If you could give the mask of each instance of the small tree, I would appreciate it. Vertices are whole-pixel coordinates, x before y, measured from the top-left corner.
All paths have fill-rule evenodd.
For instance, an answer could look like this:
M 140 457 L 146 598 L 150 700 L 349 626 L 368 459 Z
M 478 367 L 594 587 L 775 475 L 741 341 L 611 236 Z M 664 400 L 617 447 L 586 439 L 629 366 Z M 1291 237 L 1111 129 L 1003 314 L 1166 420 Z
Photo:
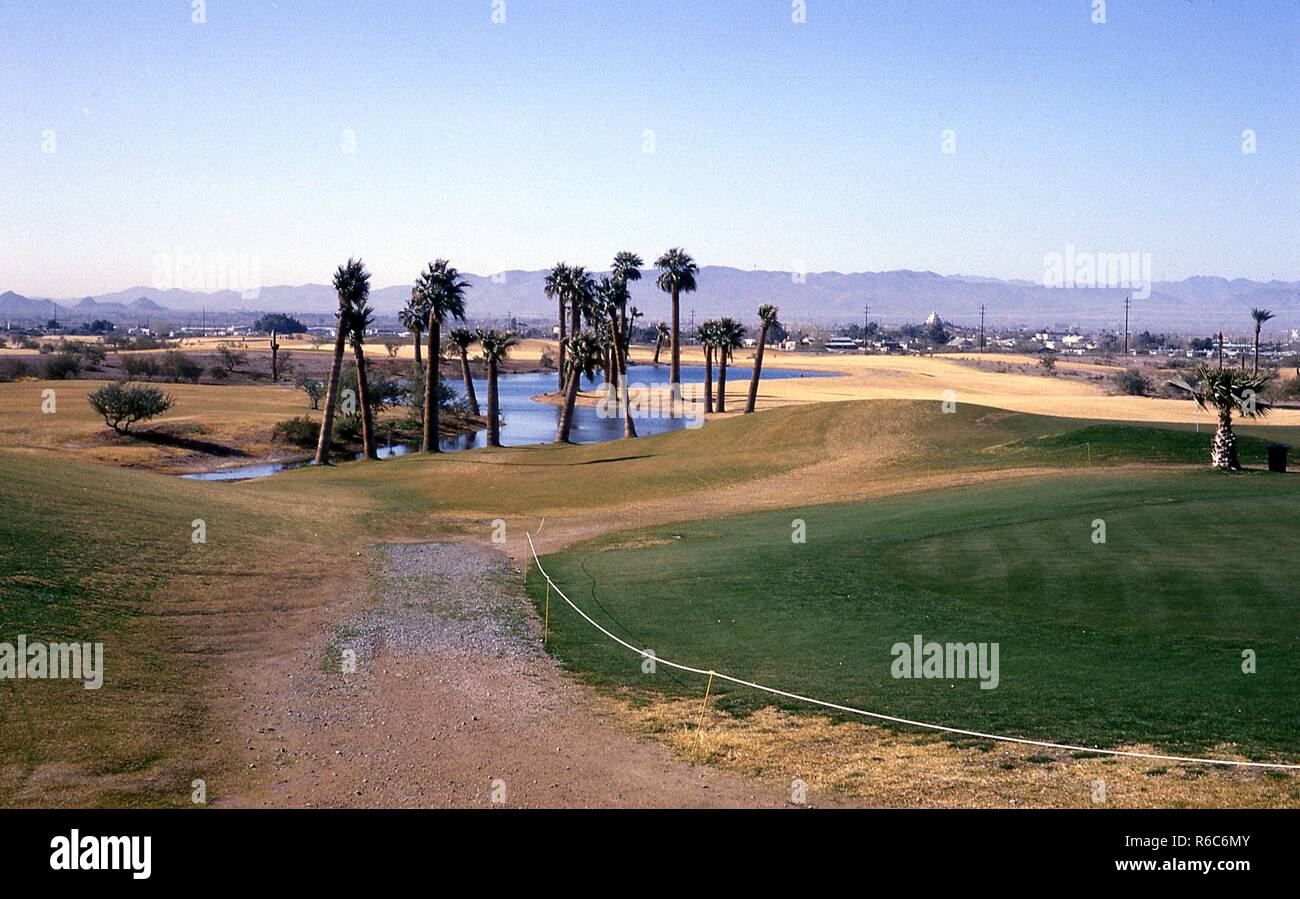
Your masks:
M 247 363 L 247 354 L 233 349 L 229 346 L 223 344 L 217 349 L 219 360 L 218 365 L 213 367 L 214 374 L 219 368 L 227 373 L 232 373 Z
M 1054 354 L 1049 354 L 1042 355 L 1038 361 L 1039 366 L 1044 370 L 1045 374 L 1051 375 L 1055 374 L 1057 358 Z
M 311 410 L 318 410 L 320 402 L 324 395 L 325 389 L 325 384 L 323 380 L 302 376 L 295 381 L 295 386 L 307 395 Z
M 169 410 L 175 401 L 156 387 L 136 385 L 124 380 L 109 383 L 90 394 L 87 400 L 93 409 L 103 417 L 107 425 L 119 433 L 127 433 L 131 424 L 140 421 L 147 421 Z
M 1122 395 L 1137 396 L 1149 396 L 1152 386 L 1150 380 L 1138 368 L 1130 368 L 1116 374 L 1113 378 L 1113 382 L 1118 393 Z
M 1211 446 L 1211 463 L 1213 468 L 1226 471 L 1240 470 L 1232 419 L 1234 411 L 1247 419 L 1266 415 L 1271 407 L 1258 396 L 1269 383 L 1270 377 L 1252 375 L 1242 370 L 1230 368 L 1214 368 L 1201 364 L 1196 369 L 1197 384 L 1193 385 L 1180 378 L 1171 380 L 1170 385 L 1191 396 L 1201 409 L 1217 416 L 1218 424 Z

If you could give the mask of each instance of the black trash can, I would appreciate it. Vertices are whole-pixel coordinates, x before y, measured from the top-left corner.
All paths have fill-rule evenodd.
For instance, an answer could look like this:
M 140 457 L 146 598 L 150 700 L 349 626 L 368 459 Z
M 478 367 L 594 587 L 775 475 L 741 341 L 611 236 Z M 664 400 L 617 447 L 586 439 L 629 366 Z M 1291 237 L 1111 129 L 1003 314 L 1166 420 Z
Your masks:
M 1284 473 L 1287 471 L 1287 460 L 1289 445 L 1277 443 L 1268 444 L 1267 450 L 1269 471 Z

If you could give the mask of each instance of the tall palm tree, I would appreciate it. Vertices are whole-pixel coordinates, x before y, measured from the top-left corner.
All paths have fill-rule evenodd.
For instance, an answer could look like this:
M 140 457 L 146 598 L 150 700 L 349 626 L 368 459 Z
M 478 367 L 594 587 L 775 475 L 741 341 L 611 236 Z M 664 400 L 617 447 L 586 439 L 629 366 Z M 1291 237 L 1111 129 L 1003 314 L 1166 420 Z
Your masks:
M 421 339 L 427 314 L 422 305 L 417 288 L 412 290 L 412 295 L 404 307 L 400 310 L 398 315 L 401 326 L 412 334 L 413 339 L 416 367 L 422 367 L 422 354 Z
M 612 345 L 612 356 L 614 380 L 614 398 L 624 421 L 624 438 L 637 437 L 634 421 L 631 414 L 630 398 L 627 375 L 627 315 L 626 311 L 627 295 L 626 281 L 616 280 L 611 277 L 603 277 L 596 289 L 597 301 L 608 322 L 610 341 Z M 637 313 L 634 306 L 630 314 L 634 317 Z
M 671 352 L 670 385 L 676 403 L 680 401 L 680 293 L 695 292 L 698 267 L 690 255 L 680 248 L 671 248 L 656 260 L 655 266 L 660 270 L 656 285 L 671 296 Z
M 441 328 L 447 321 L 465 319 L 465 291 L 470 285 L 446 259 L 439 259 L 430 264 L 417 280 L 416 289 L 420 295 L 420 301 L 426 315 L 425 326 L 428 341 L 425 363 L 423 428 L 421 450 L 427 453 L 438 452 L 439 429 L 438 424 L 439 368 Z
M 774 325 L 779 325 L 778 319 L 779 307 L 767 304 L 759 306 L 758 313 L 760 320 L 760 332 L 748 396 L 744 411 L 746 414 L 754 412 L 758 391 L 764 354 L 764 350 L 770 330 Z
M 565 262 L 560 262 L 553 266 L 544 281 L 544 292 L 547 297 L 558 302 L 559 340 L 557 379 L 557 390 L 563 390 L 565 374 L 565 357 L 567 288 L 570 278 L 570 268 Z
M 487 404 L 487 446 L 500 447 L 500 432 L 498 386 L 498 365 L 507 358 L 511 349 L 519 342 L 515 334 L 492 329 L 485 331 L 481 329 L 477 331 L 477 339 L 480 344 L 483 357 L 487 365 L 487 387 L 488 391 Z
M 471 374 L 468 358 L 469 347 L 478 340 L 475 334 L 466 328 L 462 327 L 451 330 L 449 334 L 449 339 L 452 345 L 456 347 L 461 363 L 463 380 L 470 414 L 477 416 L 481 415 Z
M 569 276 L 565 287 L 566 297 L 571 313 L 571 334 L 576 336 L 582 328 L 584 318 L 589 324 L 594 324 L 596 315 L 595 302 L 595 284 L 593 276 L 587 272 L 584 266 L 574 266 L 569 269 Z
M 713 389 L 713 370 L 714 350 L 717 344 L 718 336 L 717 332 L 718 326 L 718 320 L 706 320 L 700 324 L 697 330 L 697 338 L 700 342 L 703 349 L 705 367 L 703 387 L 704 391 L 705 414 L 710 414 L 714 412 Z
M 557 442 L 571 443 L 570 437 L 571 433 L 577 394 L 583 377 L 592 378 L 600 358 L 600 346 L 595 336 L 587 332 L 581 332 L 570 337 L 566 357 L 568 368 L 563 406 L 556 437 Z
M 1267 376 L 1249 375 L 1243 370 L 1231 368 L 1212 368 L 1202 363 L 1196 367 L 1197 386 L 1193 386 L 1180 378 L 1171 380 L 1169 384 L 1190 394 L 1201 409 L 1212 412 L 1217 416 L 1218 424 L 1212 443 L 1211 462 L 1213 468 L 1226 471 L 1240 471 L 1235 435 L 1232 425 L 1232 417 L 1235 410 L 1247 418 L 1261 417 L 1269 411 L 1270 405 L 1258 397 L 1271 378 Z
M 670 330 L 666 322 L 660 321 L 657 326 L 656 333 L 655 351 L 653 360 L 654 364 L 658 365 L 660 361 L 660 355 L 663 346 L 670 336 Z
M 1254 374 L 1258 375 L 1259 367 L 1259 353 L 1260 347 L 1261 331 L 1263 324 L 1275 317 L 1275 314 L 1266 309 L 1252 308 L 1251 315 L 1255 323 L 1254 338 Z
M 363 346 L 366 329 L 373 323 L 373 308 L 364 300 L 359 306 L 354 305 L 349 318 L 349 335 L 354 354 L 357 388 L 362 428 L 363 455 L 365 459 L 374 460 L 378 459 L 373 416 L 368 388 L 368 378 Z
M 739 322 L 727 316 L 717 321 L 716 342 L 715 346 L 718 360 L 718 380 L 716 410 L 720 414 L 726 412 L 726 378 L 728 362 L 731 360 L 734 350 L 743 346 L 744 326 Z
M 337 269 L 332 282 L 338 297 L 337 323 L 333 358 L 327 381 L 321 427 L 315 459 L 316 464 L 328 464 L 339 381 L 346 339 L 349 329 L 349 319 L 352 309 L 364 306 L 368 298 L 369 286 L 369 275 L 362 261 L 351 259 Z

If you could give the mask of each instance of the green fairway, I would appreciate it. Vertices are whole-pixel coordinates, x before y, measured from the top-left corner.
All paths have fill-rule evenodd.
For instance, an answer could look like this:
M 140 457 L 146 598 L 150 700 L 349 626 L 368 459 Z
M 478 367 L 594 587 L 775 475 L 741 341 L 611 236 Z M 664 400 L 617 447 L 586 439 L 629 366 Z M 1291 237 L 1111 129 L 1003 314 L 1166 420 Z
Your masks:
M 1142 742 L 1185 753 L 1229 743 L 1253 757 L 1300 759 L 1300 609 L 1290 574 L 1300 562 L 1300 478 L 1262 474 L 1223 477 L 1206 471 L 1132 472 L 1067 476 L 660 527 L 608 537 L 542 559 L 553 578 L 593 617 L 634 644 L 666 658 L 865 709 L 970 729 L 1099 746 Z M 550 602 L 551 647 L 567 665 L 601 685 L 699 695 L 703 680 L 665 667 L 646 675 L 639 657 L 611 643 L 565 606 Z M 983 691 L 975 679 L 895 679 L 890 648 L 919 634 L 927 641 L 999 644 L 1000 682 Z M 772 701 L 772 697 L 714 682 L 722 703 L 740 712 Z M 1258 673 L 1242 673 L 1244 649 L 1256 652 Z M 806 523 L 807 543 L 792 542 L 793 520 Z M 529 579 L 531 594 L 541 603 L 544 583 L 534 572 Z M 1106 544 L 1092 542 L 1097 518 L 1106 521 Z

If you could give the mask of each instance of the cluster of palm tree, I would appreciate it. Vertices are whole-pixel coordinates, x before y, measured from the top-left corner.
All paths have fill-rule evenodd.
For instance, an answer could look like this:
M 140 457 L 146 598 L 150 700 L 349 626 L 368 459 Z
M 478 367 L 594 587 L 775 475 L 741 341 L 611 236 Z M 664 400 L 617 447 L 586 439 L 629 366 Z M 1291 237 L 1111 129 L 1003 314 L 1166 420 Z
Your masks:
M 1222 471 L 1241 471 L 1237 448 L 1237 441 L 1232 422 L 1235 412 L 1246 418 L 1263 417 L 1272 407 L 1259 396 L 1271 380 L 1271 374 L 1259 374 L 1259 349 L 1262 325 L 1275 317 L 1271 310 L 1251 309 L 1254 324 L 1254 367 L 1252 373 L 1246 373 L 1244 356 L 1241 369 L 1223 365 L 1221 334 L 1219 362 L 1217 368 L 1201 363 L 1195 368 L 1195 385 L 1179 377 L 1168 383 L 1190 395 L 1200 408 L 1215 415 L 1217 419 L 1216 431 L 1211 444 L 1211 466 Z
M 557 441 L 570 443 L 577 395 L 583 378 L 594 378 L 596 368 L 602 368 L 605 382 L 623 417 L 625 438 L 637 436 L 631 415 L 626 376 L 631 330 L 640 312 L 630 304 L 629 282 L 639 280 L 644 260 L 632 251 L 616 253 L 609 273 L 597 279 L 580 266 L 557 263 L 545 277 L 544 292 L 558 304 L 559 346 L 557 386 L 564 397 L 556 437 Z
M 407 305 L 398 313 L 401 324 L 414 335 L 416 363 L 423 375 L 422 452 L 438 452 L 441 339 L 442 328 L 453 322 L 465 322 L 465 296 L 469 284 L 445 258 L 432 261 L 416 280 Z M 333 359 L 327 381 L 320 434 L 315 460 L 317 464 L 328 464 L 345 346 L 351 342 L 357 370 L 357 391 L 365 459 L 378 459 L 364 353 L 364 335 L 373 322 L 373 310 L 369 303 L 369 274 L 360 260 L 349 259 L 334 275 L 333 282 L 338 298 L 337 324 Z M 460 358 L 468 411 L 477 417 L 480 413 L 469 365 L 469 349 L 477 342 L 488 369 L 488 444 L 500 446 L 499 411 L 497 396 L 498 367 L 518 341 L 514 334 L 499 331 L 456 327 L 448 335 L 448 344 Z M 422 354 L 422 337 L 427 341 Z
M 602 370 L 609 395 L 624 418 L 624 437 L 636 437 L 627 382 L 628 357 L 633 327 L 641 313 L 630 303 L 629 282 L 641 280 L 644 260 L 634 252 L 618 252 L 608 274 L 597 278 L 582 267 L 559 263 L 546 275 L 544 293 L 558 304 L 559 334 L 558 388 L 564 397 L 556 440 L 570 443 L 577 395 L 583 378 L 593 379 L 597 369 Z M 465 328 L 465 294 L 470 285 L 446 259 L 436 259 L 418 277 L 398 320 L 413 335 L 416 365 L 423 373 L 422 452 L 438 452 L 439 362 L 445 353 L 460 360 L 468 411 L 477 417 L 480 410 L 470 370 L 470 348 L 477 343 L 488 374 L 487 422 L 489 446 L 500 446 L 498 369 L 519 339 L 511 332 Z M 350 341 L 356 363 L 359 410 L 366 459 L 378 458 L 371 401 L 368 395 L 364 351 L 364 335 L 374 319 L 369 300 L 369 274 L 360 260 L 349 259 L 334 275 L 333 282 L 338 298 L 337 325 L 333 359 L 326 387 L 316 463 L 328 464 L 344 349 Z M 664 345 L 670 346 L 670 385 L 675 409 L 680 407 L 680 296 L 697 290 L 698 265 L 682 248 L 671 248 L 655 261 L 656 285 L 671 298 L 671 321 L 657 324 L 654 360 L 657 365 Z M 718 365 L 717 411 L 726 412 L 726 368 L 743 343 L 744 328 L 737 320 L 724 318 L 702 324 L 699 333 L 706 355 L 706 412 L 714 411 L 712 376 L 714 359 Z M 777 307 L 760 306 L 761 334 L 745 412 L 753 412 L 767 333 L 776 322 Z M 448 333 L 445 351 L 442 345 L 442 331 L 458 322 Z

